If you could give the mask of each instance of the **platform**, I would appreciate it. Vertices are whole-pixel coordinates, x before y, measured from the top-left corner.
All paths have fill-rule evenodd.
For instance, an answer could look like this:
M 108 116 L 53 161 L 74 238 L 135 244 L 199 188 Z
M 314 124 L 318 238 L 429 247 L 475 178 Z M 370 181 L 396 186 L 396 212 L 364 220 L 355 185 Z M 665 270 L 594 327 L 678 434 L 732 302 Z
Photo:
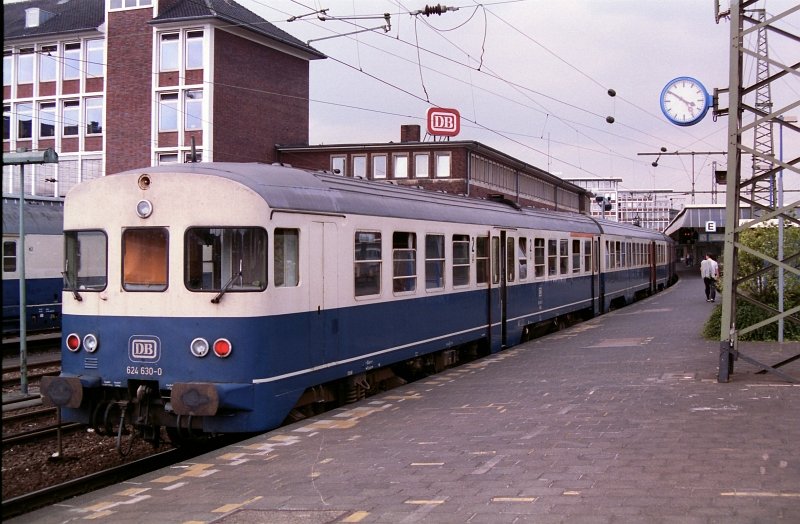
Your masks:
M 188 462 L 18 517 L 10 522 L 62 523 L 88 520 L 101 523 L 384 523 L 709 523 L 800 522 L 800 388 L 739 361 L 729 383 L 717 383 L 718 342 L 701 339 L 700 330 L 715 304 L 706 303 L 701 280 L 693 270 L 667 291 L 628 307 L 438 375 L 265 434 Z M 776 362 L 797 351 L 797 345 L 761 344 L 756 350 L 765 361 Z M 797 377 L 800 362 L 782 368 Z

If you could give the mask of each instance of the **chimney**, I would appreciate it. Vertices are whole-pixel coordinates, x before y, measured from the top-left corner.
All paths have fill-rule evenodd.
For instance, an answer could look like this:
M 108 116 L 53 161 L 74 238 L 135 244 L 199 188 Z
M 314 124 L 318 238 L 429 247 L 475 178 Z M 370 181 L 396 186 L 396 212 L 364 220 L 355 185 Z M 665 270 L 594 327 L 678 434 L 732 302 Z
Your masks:
M 401 125 L 400 143 L 413 142 L 419 142 L 421 134 L 420 127 L 419 125 Z

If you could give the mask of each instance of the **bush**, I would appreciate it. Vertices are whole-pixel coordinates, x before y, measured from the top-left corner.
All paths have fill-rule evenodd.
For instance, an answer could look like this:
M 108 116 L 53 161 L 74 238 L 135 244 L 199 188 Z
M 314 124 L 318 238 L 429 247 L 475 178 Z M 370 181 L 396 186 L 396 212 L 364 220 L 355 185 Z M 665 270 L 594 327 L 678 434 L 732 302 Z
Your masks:
M 762 303 L 778 309 L 778 269 L 773 267 L 764 273 L 739 284 L 739 293 L 750 297 Z M 748 229 L 740 234 L 739 241 L 754 250 L 777 260 L 778 228 L 774 226 Z M 739 329 L 756 324 L 772 316 L 772 313 L 738 298 L 735 323 Z M 784 271 L 784 310 L 797 306 L 800 302 L 800 279 L 789 271 Z M 740 250 L 738 264 L 738 274 L 739 278 L 758 272 L 765 264 L 760 258 Z M 776 321 L 763 327 L 740 336 L 739 340 L 778 340 L 778 322 Z M 788 254 L 800 253 L 800 228 L 792 227 L 784 229 L 784 259 Z M 706 338 L 720 339 L 721 306 L 714 308 L 702 331 Z M 784 324 L 784 340 L 800 340 L 800 324 L 785 319 Z M 793 266 L 798 267 L 796 260 Z

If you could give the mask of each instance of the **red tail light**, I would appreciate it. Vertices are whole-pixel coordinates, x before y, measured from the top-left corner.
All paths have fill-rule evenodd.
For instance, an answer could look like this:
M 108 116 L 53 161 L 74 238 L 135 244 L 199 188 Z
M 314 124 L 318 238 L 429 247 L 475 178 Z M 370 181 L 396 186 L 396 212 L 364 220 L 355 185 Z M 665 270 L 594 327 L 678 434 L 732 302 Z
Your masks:
M 220 338 L 215 341 L 213 346 L 213 350 L 215 355 L 221 358 L 226 358 L 231 354 L 232 350 L 232 346 L 230 341 L 224 338 Z
M 68 350 L 72 352 L 76 352 L 80 349 L 81 345 L 81 338 L 75 333 L 70 333 L 66 338 L 65 343 Z

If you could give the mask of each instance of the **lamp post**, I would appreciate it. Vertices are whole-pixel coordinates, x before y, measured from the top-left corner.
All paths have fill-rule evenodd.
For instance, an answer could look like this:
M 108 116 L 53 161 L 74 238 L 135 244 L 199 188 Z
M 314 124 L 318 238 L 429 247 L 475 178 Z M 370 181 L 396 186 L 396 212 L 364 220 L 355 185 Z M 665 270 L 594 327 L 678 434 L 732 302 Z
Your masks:
M 25 262 L 25 237 L 24 220 L 25 198 L 25 174 L 24 165 L 31 164 L 58 163 L 58 154 L 51 148 L 41 151 L 28 151 L 24 148 L 20 148 L 15 152 L 3 153 L 3 165 L 20 165 L 19 225 L 19 248 L 17 252 L 17 258 L 19 270 L 19 296 L 20 366 L 20 382 L 22 395 L 28 395 L 27 364 L 27 312 Z

